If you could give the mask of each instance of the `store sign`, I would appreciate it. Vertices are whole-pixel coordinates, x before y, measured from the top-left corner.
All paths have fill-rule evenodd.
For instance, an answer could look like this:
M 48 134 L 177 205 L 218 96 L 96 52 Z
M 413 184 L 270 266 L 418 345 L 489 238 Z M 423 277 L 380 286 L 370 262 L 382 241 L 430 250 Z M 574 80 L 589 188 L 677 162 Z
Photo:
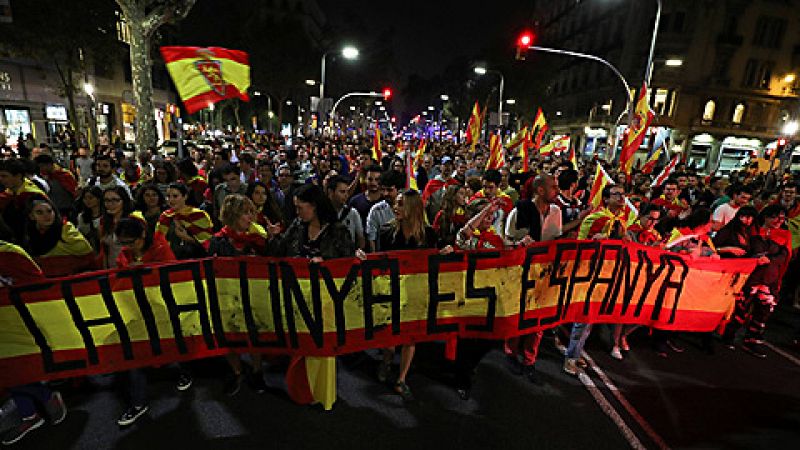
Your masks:
M 68 121 L 67 112 L 65 106 L 61 105 L 46 105 L 46 119 L 54 121 Z

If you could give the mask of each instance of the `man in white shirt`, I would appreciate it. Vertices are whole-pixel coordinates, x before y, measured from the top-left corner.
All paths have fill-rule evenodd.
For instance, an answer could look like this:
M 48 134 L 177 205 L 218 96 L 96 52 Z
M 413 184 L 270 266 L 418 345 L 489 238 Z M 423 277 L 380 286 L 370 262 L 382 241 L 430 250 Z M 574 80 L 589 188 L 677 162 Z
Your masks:
M 731 197 L 730 201 L 717 207 L 714 211 L 712 217 L 712 228 L 714 231 L 718 231 L 734 218 L 740 208 L 749 204 L 752 197 L 752 189 L 748 186 L 739 185 L 732 188 Z
M 508 245 L 527 245 L 532 243 L 553 240 L 559 237 L 562 233 L 562 216 L 560 208 L 554 203 L 559 192 L 554 178 L 548 174 L 541 174 L 534 179 L 532 186 L 535 194 L 532 200 L 520 200 L 508 215 L 505 230 L 505 239 Z M 541 383 L 535 371 L 535 364 L 543 334 L 543 331 L 533 333 L 505 340 L 504 351 L 513 373 L 525 375 L 531 383 L 537 384 Z
M 103 191 L 115 186 L 122 186 L 128 194 L 131 199 L 132 198 L 130 190 L 127 184 L 118 177 L 116 175 L 114 169 L 114 163 L 112 158 L 108 155 L 98 155 L 95 160 L 95 165 L 94 169 L 96 176 L 88 184 L 89 186 L 96 185 L 100 187 Z

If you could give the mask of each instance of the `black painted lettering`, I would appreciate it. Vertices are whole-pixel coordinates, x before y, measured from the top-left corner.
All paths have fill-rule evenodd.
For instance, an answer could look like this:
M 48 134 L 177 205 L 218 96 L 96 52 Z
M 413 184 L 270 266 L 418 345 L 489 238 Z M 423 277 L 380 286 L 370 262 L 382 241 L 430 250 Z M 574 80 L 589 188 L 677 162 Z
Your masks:
M 458 331 L 458 324 L 438 324 L 437 318 L 438 314 L 438 305 L 443 302 L 450 302 L 455 300 L 455 292 L 439 293 L 439 279 L 440 265 L 443 263 L 451 263 L 463 261 L 463 254 L 452 253 L 447 255 L 431 254 L 428 258 L 428 284 L 429 298 L 427 318 L 427 333 L 432 334 Z
M 210 349 L 216 348 L 209 320 L 200 268 L 200 261 L 187 261 L 187 262 L 159 267 L 160 290 L 168 311 L 176 345 L 180 354 L 184 354 L 188 352 L 180 321 L 181 314 L 193 311 L 197 311 L 205 344 Z M 177 304 L 169 277 L 170 273 L 176 273 L 188 270 L 192 276 L 195 293 L 196 302 Z
M 365 340 L 372 340 L 376 329 L 373 316 L 373 305 L 390 303 L 391 313 L 391 322 L 392 334 L 396 335 L 400 334 L 400 276 L 399 263 L 397 259 L 385 258 L 376 260 L 367 260 L 362 262 L 362 287 L 364 310 L 364 324 Z M 390 281 L 390 294 L 373 294 L 373 271 L 389 271 Z
M 322 348 L 323 344 L 323 326 L 322 307 L 318 289 L 316 296 L 312 296 L 312 302 L 313 316 L 310 310 L 301 289 L 295 273 L 291 266 L 285 262 L 280 262 L 282 284 L 285 312 L 290 341 L 293 348 L 299 348 L 298 335 L 294 315 L 294 307 L 295 303 L 300 314 L 315 344 L 318 348 Z M 310 263 L 313 267 L 317 263 Z

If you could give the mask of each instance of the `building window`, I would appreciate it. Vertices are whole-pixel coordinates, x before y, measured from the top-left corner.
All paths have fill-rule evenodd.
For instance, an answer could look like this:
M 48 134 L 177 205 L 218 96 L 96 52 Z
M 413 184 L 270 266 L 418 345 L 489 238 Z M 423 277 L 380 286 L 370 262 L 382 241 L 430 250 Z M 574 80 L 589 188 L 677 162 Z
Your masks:
M 784 19 L 765 16 L 760 16 L 757 22 L 752 44 L 759 46 L 769 48 L 780 48 L 784 37 L 787 25 L 787 21 Z
M 129 26 L 127 22 L 121 13 L 118 10 L 116 13 L 117 16 L 116 27 L 117 38 L 118 40 L 130 45 L 130 31 Z
M 669 113 L 671 109 L 669 102 L 671 99 L 670 90 L 660 88 L 655 90 L 653 102 L 653 111 L 662 116 Z
M 740 124 L 742 123 L 745 112 L 745 105 L 742 103 L 738 103 L 734 109 L 732 120 L 733 124 Z
M 755 87 L 757 78 L 758 66 L 758 60 L 750 58 L 747 62 L 745 67 L 744 74 L 742 81 L 742 85 L 745 87 Z
M 759 68 L 758 79 L 758 83 L 757 87 L 764 89 L 768 89 L 770 84 L 775 63 L 771 61 L 763 61 Z
M 708 100 L 704 107 L 702 119 L 705 121 L 713 121 L 716 107 L 716 104 L 714 100 Z
M 686 12 L 680 11 L 675 13 L 673 17 L 672 30 L 674 32 L 679 33 L 684 31 L 685 13 Z

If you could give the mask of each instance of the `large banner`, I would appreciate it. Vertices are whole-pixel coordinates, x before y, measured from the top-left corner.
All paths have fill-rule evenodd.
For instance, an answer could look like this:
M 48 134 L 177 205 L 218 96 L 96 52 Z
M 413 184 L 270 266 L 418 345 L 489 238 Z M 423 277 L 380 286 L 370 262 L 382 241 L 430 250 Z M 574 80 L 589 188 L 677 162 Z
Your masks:
M 122 270 L 96 272 L 29 285 L 0 289 L 0 386 L 12 386 L 40 380 L 109 372 L 225 354 L 230 351 L 325 356 L 408 343 L 464 337 L 500 339 L 548 328 L 564 322 L 617 323 L 640 324 L 668 330 L 711 331 L 732 311 L 734 295 L 755 265 L 754 260 L 694 260 L 672 253 L 617 241 L 554 241 L 506 251 L 459 252 L 443 256 L 434 251 L 406 251 L 370 255 L 368 260 L 342 259 L 316 264 L 298 258 L 210 258 Z

